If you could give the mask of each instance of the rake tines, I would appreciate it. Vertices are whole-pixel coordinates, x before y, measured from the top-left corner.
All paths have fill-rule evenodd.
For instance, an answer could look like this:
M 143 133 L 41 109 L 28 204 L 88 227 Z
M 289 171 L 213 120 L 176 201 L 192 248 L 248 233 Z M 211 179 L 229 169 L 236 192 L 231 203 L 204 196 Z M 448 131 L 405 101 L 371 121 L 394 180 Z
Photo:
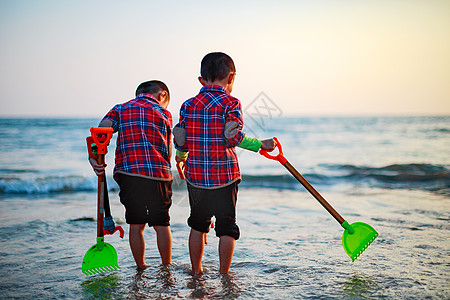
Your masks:
M 351 257 L 353 263 L 365 250 L 366 250 L 375 239 L 378 235 L 377 231 L 373 236 L 370 237 L 367 243 L 362 245 L 361 249 L 356 249 Z
M 115 265 L 101 266 L 95 267 L 88 269 L 82 270 L 84 274 L 89 275 L 93 275 L 111 271 L 120 270 L 120 268 L 117 264 Z

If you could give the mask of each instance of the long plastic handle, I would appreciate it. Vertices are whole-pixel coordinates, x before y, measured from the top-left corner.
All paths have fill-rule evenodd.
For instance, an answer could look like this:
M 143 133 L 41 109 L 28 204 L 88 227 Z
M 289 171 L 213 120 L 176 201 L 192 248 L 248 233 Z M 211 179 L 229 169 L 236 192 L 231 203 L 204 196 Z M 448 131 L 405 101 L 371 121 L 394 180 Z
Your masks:
M 106 154 L 107 152 L 107 146 L 112 136 L 113 132 L 113 128 L 111 127 L 91 127 L 90 130 L 92 138 L 97 146 L 98 150 L 98 154 Z M 104 139 L 99 139 L 99 134 L 105 134 Z
M 90 130 L 92 139 L 95 143 L 98 149 L 98 156 L 97 161 L 100 165 L 104 163 L 104 157 L 107 152 L 107 146 L 112 136 L 113 132 L 113 128 L 109 127 L 91 127 Z M 100 175 L 98 177 L 97 218 L 97 237 L 104 237 L 104 223 L 104 199 L 105 193 L 104 193 L 106 181 L 105 175 Z M 100 141 L 99 135 L 103 136 Z
M 279 154 L 275 156 L 269 154 L 267 150 L 260 150 L 260 154 L 270 159 L 277 160 L 304 186 L 337 221 L 342 225 L 346 221 L 326 200 L 322 197 L 320 193 L 316 191 L 312 185 L 292 166 L 284 156 L 282 150 L 281 144 L 275 136 L 274 139 L 277 142 L 276 146 L 279 150 Z
M 97 214 L 97 237 L 103 237 L 104 235 L 104 198 L 105 192 L 104 194 L 106 178 L 104 174 L 98 176 L 98 181 Z M 103 164 L 104 160 L 104 154 L 100 154 L 99 153 L 97 161 L 99 165 Z
M 182 180 L 185 180 L 184 169 L 181 165 L 183 163 L 184 166 L 185 161 L 177 161 L 176 165 L 179 175 Z

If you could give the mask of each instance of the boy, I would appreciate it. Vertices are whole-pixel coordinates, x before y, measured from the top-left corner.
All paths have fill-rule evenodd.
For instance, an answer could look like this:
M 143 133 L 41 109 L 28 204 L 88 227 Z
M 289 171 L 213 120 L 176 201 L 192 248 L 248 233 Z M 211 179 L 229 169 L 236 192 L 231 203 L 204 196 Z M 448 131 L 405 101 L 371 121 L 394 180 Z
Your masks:
M 178 152 L 175 160 L 185 162 L 185 176 L 188 188 L 191 212 L 187 223 L 191 228 L 189 239 L 189 248 L 193 276 L 203 272 L 201 261 L 204 249 L 204 235 L 209 231 L 212 215 L 216 218 L 215 228 L 216 234 L 219 238 L 219 248 L 220 274 L 228 273 L 233 255 L 235 242 L 240 236 L 239 228 L 236 224 L 236 206 L 238 187 L 241 177 L 235 147 L 239 146 L 256 152 L 260 149 L 273 150 L 276 144 L 273 139 L 261 141 L 257 139 L 247 137 L 242 131 L 243 125 L 241 104 L 239 100 L 231 96 L 236 73 L 233 60 L 227 55 L 219 52 L 206 54 L 201 63 L 201 74 L 199 80 L 203 87 L 198 95 L 184 102 L 180 110 L 180 119 L 174 130 L 175 146 Z
M 169 209 L 172 203 L 172 178 L 170 161 L 172 149 L 171 140 L 172 116 L 167 109 L 170 99 L 169 91 L 166 85 L 160 81 L 154 80 L 145 82 L 139 85 L 136 91 L 136 98 L 125 103 L 114 106 L 100 122 L 99 127 L 112 127 L 118 134 L 115 157 L 114 177 L 120 188 L 119 194 L 121 203 L 125 206 L 126 223 L 130 224 L 129 233 L 129 243 L 135 261 L 139 269 L 145 269 L 145 245 L 143 233 L 146 223 L 156 231 L 158 248 L 163 265 L 171 264 L 172 238 L 170 227 Z M 90 162 L 96 175 L 104 174 L 106 165 L 100 165 L 91 157 Z

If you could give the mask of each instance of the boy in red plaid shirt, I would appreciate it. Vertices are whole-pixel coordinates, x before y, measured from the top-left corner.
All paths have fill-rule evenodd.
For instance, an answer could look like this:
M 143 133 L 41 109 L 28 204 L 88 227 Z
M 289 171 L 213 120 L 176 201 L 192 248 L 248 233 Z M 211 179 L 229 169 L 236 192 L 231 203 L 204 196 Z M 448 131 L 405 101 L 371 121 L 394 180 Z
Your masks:
M 143 233 L 146 223 L 156 231 L 157 237 L 157 244 L 163 265 L 171 263 L 172 241 L 170 226 L 169 209 L 172 203 L 172 176 L 170 163 L 172 148 L 171 141 L 172 129 L 172 117 L 167 108 L 170 99 L 168 87 L 162 82 L 154 80 L 140 84 L 136 91 L 136 98 L 125 103 L 114 106 L 100 122 L 99 127 L 112 127 L 118 134 L 115 157 L 114 178 L 120 186 L 119 194 L 121 203 L 125 206 L 126 223 L 130 224 L 129 237 L 130 248 L 138 268 L 142 269 L 146 267 L 144 258 L 145 246 Z M 96 174 L 104 174 L 106 165 L 99 165 L 96 160 L 91 158 L 90 162 Z
M 188 224 L 191 228 L 189 239 L 189 249 L 192 266 L 192 273 L 195 275 L 203 272 L 201 261 L 204 249 L 204 235 L 209 231 L 212 215 L 216 217 L 215 227 L 216 235 L 220 238 L 219 247 L 220 273 L 227 273 L 230 267 L 234 251 L 235 240 L 240 236 L 239 228 L 236 223 L 236 206 L 238 187 L 241 177 L 235 147 L 237 146 L 257 152 L 260 149 L 273 150 L 275 146 L 274 140 L 270 139 L 261 141 L 257 139 L 246 136 L 243 131 L 243 122 L 241 104 L 239 100 L 230 95 L 232 91 L 236 73 L 233 60 L 227 55 L 219 52 L 206 54 L 201 63 L 201 76 L 199 80 L 203 87 L 198 95 L 184 102 L 180 110 L 180 119 L 174 130 L 175 146 L 177 150 L 176 161 L 185 163 L 185 176 L 188 188 L 191 211 Z

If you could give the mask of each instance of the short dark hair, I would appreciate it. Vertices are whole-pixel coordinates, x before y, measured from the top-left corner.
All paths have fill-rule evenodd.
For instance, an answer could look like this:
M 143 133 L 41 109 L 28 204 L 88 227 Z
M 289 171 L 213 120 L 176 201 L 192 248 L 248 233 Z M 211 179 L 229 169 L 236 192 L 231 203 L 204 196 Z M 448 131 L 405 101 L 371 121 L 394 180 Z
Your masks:
M 137 87 L 135 95 L 137 96 L 140 94 L 150 94 L 154 96 L 155 96 L 161 91 L 166 91 L 170 100 L 170 96 L 168 87 L 163 82 L 156 80 L 150 80 L 152 81 L 147 81 L 142 83 Z
M 236 71 L 234 63 L 231 57 L 224 53 L 220 52 L 213 52 L 208 54 L 202 59 L 201 64 L 201 75 L 206 81 L 213 82 L 217 80 L 221 80 L 227 77 L 230 72 L 234 72 Z

